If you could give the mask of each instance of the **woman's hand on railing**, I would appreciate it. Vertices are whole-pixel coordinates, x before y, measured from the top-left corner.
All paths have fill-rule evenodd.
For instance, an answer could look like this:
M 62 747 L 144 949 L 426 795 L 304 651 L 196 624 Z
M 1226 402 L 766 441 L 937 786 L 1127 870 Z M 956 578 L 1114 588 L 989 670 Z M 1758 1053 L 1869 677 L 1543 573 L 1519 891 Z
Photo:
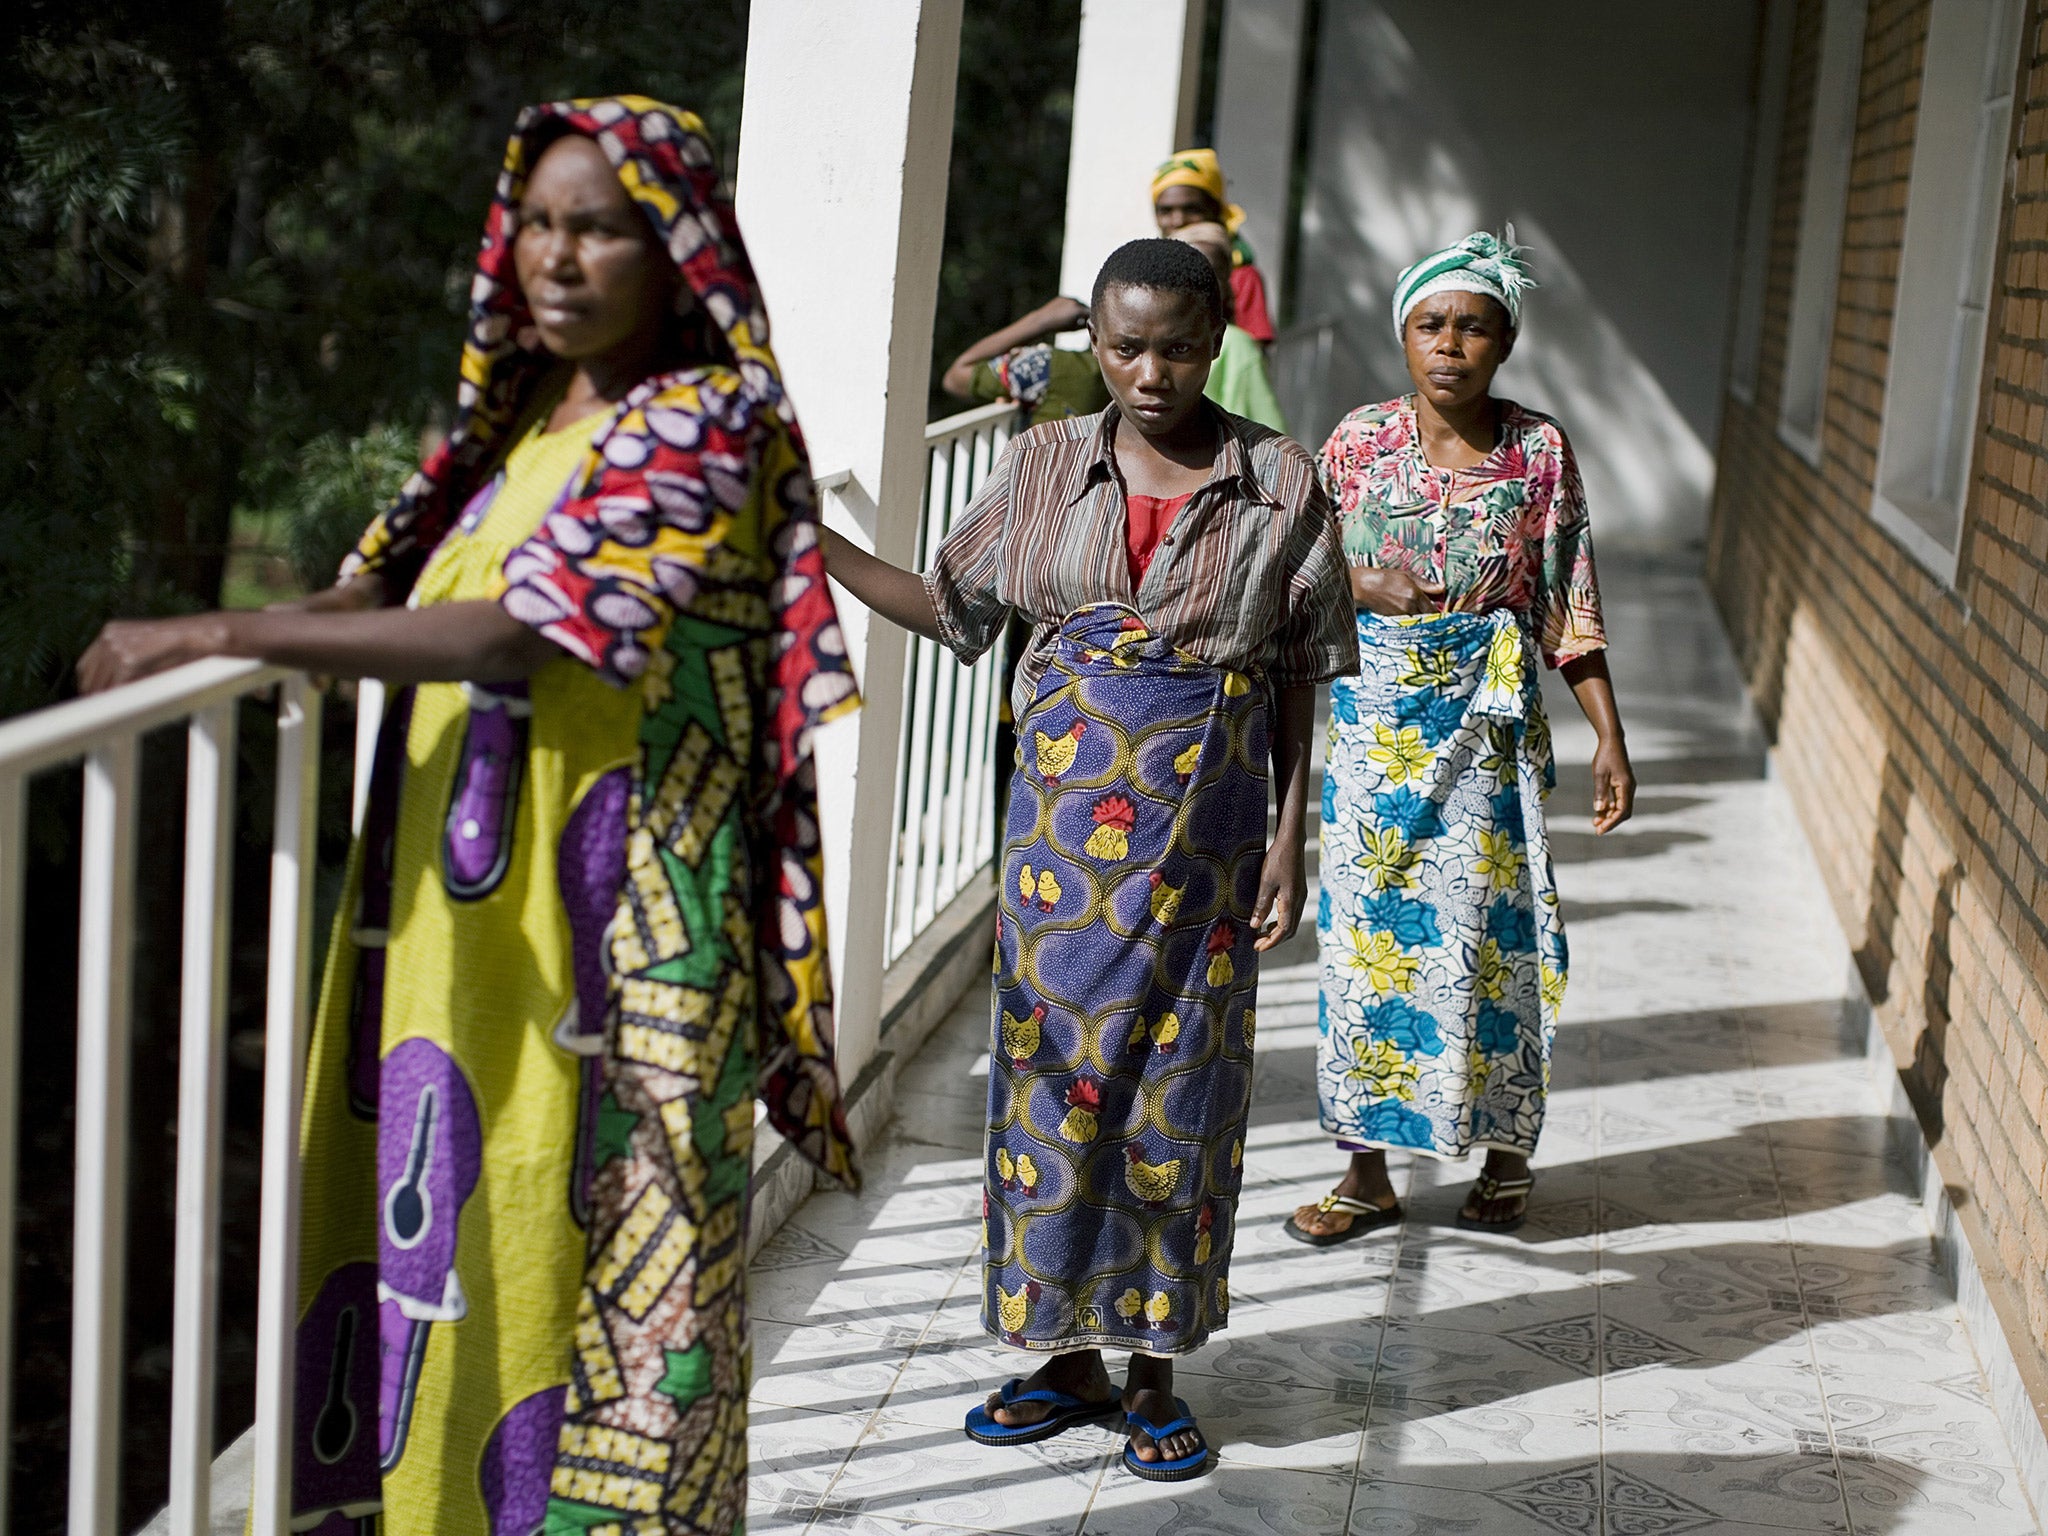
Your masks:
M 234 614 L 225 611 L 150 620 L 119 620 L 108 622 L 76 666 L 79 689 L 82 694 L 102 692 L 193 661 L 219 656 L 245 654 L 237 645 Z M 383 604 L 384 582 L 381 576 L 371 572 L 296 599 L 269 605 L 265 613 L 350 613 L 374 610 Z
M 405 608 L 359 609 L 329 607 L 211 613 L 172 619 L 110 622 L 79 664 L 79 680 L 83 692 L 98 692 L 209 656 L 241 657 L 305 672 L 319 678 L 376 678 L 392 683 L 509 681 L 524 678 L 563 654 L 552 642 L 487 599 Z
M 219 655 L 234 654 L 230 649 L 229 614 L 216 612 L 158 619 L 109 621 L 76 666 L 80 693 L 94 694 L 145 678 L 187 663 Z
M 1383 616 L 1420 615 L 1439 612 L 1447 589 L 1443 584 L 1424 581 L 1406 569 L 1353 565 L 1349 569 L 1351 593 L 1356 606 Z

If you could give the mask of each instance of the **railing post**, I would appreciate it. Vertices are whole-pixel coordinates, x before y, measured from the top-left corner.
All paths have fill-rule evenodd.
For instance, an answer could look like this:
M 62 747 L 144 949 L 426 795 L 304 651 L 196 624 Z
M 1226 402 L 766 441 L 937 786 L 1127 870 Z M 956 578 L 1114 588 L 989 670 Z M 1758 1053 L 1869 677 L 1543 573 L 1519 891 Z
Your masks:
M 260 1219 L 260 1266 L 256 1347 L 255 1464 L 252 1520 L 255 1536 L 286 1536 L 290 1530 L 295 1327 L 298 1307 L 299 1128 L 308 1022 L 307 989 L 310 952 L 321 698 L 308 679 L 296 676 L 281 684 L 277 736 L 277 787 L 272 855 Z
M 206 1536 L 210 1528 L 210 1477 L 213 1448 L 222 1117 L 236 754 L 236 704 L 229 700 L 196 714 L 189 726 L 181 995 L 169 1522 L 170 1536 Z
M 129 1098 L 137 740 L 126 732 L 93 749 L 84 766 L 75 1142 L 74 1249 L 68 1530 L 71 1536 L 114 1536 L 117 1516 Z
M 21 932 L 25 875 L 25 783 L 18 774 L 0 772 L 0 1449 L 11 1446 L 13 1327 L 15 1299 L 15 1209 L 19 1097 L 20 1010 L 23 949 Z M 0 1453 L 0 1531 L 8 1530 L 8 1459 Z
M 375 754 L 387 698 L 387 686 L 380 680 L 365 678 L 357 683 L 356 706 L 356 731 L 351 809 L 351 831 L 360 834 L 372 779 Z

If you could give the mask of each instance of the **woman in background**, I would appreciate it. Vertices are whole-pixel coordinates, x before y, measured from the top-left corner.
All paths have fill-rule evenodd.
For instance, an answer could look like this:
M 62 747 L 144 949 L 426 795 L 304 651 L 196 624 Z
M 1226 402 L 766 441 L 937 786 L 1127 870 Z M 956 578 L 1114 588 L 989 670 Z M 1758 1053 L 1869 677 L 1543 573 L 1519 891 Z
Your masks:
M 1547 1095 L 1551 1043 L 1566 984 L 1566 943 L 1546 836 L 1544 799 L 1555 777 L 1535 662 L 1560 668 L 1599 740 L 1592 763 L 1594 830 L 1604 834 L 1630 816 L 1635 785 L 1611 688 L 1584 492 L 1569 443 L 1556 421 L 1490 393 L 1495 372 L 1514 348 L 1528 271 L 1508 238 L 1478 233 L 1405 269 L 1396 285 L 1392 314 L 1415 392 L 1348 415 L 1322 449 L 1321 472 L 1338 510 L 1357 612 L 1361 675 L 1334 683 L 1322 822 L 1320 1113 L 1351 1165 L 1333 1192 L 1289 1217 L 1288 1234 L 1316 1246 L 1345 1241 L 1401 1218 L 1385 1164 L 1388 1147 L 1457 1159 L 1485 1147 L 1486 1165 L 1457 1219 L 1462 1228 L 1508 1232 L 1524 1219 Z
M 987 403 L 1008 399 L 1023 408 L 1032 424 L 1094 414 L 1108 405 L 1110 397 L 1091 349 L 1072 350 L 1055 345 L 1053 337 L 1087 325 L 1088 307 L 1072 298 L 1056 297 L 1011 324 L 974 342 L 953 361 L 942 376 L 941 387 L 955 398 Z
M 1180 150 L 1159 166 L 1150 188 L 1159 234 L 1171 238 L 1188 225 L 1220 222 L 1232 238 L 1232 269 L 1229 283 L 1236 323 L 1262 346 L 1271 344 L 1275 336 L 1263 279 L 1252 250 L 1243 237 L 1244 209 L 1226 200 L 1224 177 L 1216 154 L 1211 148 Z
M 1287 425 L 1267 369 L 1264 351 L 1251 335 L 1229 318 L 1222 343 L 1204 388 L 1207 396 L 1226 411 L 1251 419 L 1283 435 L 1287 433 Z M 1224 290 L 1227 305 L 1233 298 L 1230 285 L 1232 241 L 1223 225 L 1214 223 L 1199 223 L 1182 227 L 1174 237 L 1195 247 L 1208 260 Z
M 810 732 L 856 702 L 821 562 L 808 466 L 768 343 L 765 313 L 700 121 L 642 97 L 530 107 L 514 125 L 477 264 L 454 431 L 362 538 L 338 585 L 293 609 L 110 625 L 79 666 L 88 690 L 221 654 L 395 685 L 327 962 L 307 1076 L 293 1528 L 420 1536 L 609 1530 L 733 1536 L 747 1507 L 745 1240 L 756 1085 L 775 1125 L 828 1173 L 853 1178 L 834 1068 Z

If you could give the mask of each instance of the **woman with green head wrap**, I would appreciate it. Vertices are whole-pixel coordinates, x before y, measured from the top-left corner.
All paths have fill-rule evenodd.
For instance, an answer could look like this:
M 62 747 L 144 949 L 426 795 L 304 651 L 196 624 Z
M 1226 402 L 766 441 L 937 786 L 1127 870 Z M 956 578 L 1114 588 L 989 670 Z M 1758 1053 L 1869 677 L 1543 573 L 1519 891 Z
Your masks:
M 1322 820 L 1320 1117 L 1352 1162 L 1333 1192 L 1289 1217 L 1288 1235 L 1317 1246 L 1340 1242 L 1401 1219 L 1384 1158 L 1390 1146 L 1452 1159 L 1486 1148 L 1486 1166 L 1457 1220 L 1461 1227 L 1505 1232 L 1521 1224 L 1533 1181 L 1528 1165 L 1543 1124 L 1552 1037 L 1566 984 L 1567 952 L 1545 829 L 1544 797 L 1555 779 L 1535 660 L 1561 669 L 1599 739 L 1592 765 L 1594 830 L 1603 834 L 1630 816 L 1635 785 L 1611 689 L 1583 487 L 1569 442 L 1555 420 L 1492 394 L 1493 375 L 1514 349 L 1530 275 L 1509 229 L 1504 240 L 1479 232 L 1401 272 L 1391 305 L 1414 393 L 1352 412 L 1323 446 L 1320 471 L 1338 511 L 1357 615 L 1362 673 L 1334 682 Z

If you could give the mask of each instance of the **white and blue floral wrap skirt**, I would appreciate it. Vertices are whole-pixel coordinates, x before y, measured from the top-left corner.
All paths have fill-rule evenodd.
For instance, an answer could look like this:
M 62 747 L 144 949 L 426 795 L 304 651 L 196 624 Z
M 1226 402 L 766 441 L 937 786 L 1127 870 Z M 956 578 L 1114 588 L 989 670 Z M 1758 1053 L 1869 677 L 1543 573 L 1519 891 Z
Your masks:
M 1401 1148 L 1460 1158 L 1479 1146 L 1530 1155 L 1538 1144 L 1547 1094 L 1551 1045 L 1566 982 L 1567 952 L 1543 810 L 1555 773 L 1533 644 L 1511 610 L 1391 618 L 1360 612 L 1361 672 L 1333 683 L 1321 826 L 1319 1114 L 1322 1126 L 1351 1148 Z

